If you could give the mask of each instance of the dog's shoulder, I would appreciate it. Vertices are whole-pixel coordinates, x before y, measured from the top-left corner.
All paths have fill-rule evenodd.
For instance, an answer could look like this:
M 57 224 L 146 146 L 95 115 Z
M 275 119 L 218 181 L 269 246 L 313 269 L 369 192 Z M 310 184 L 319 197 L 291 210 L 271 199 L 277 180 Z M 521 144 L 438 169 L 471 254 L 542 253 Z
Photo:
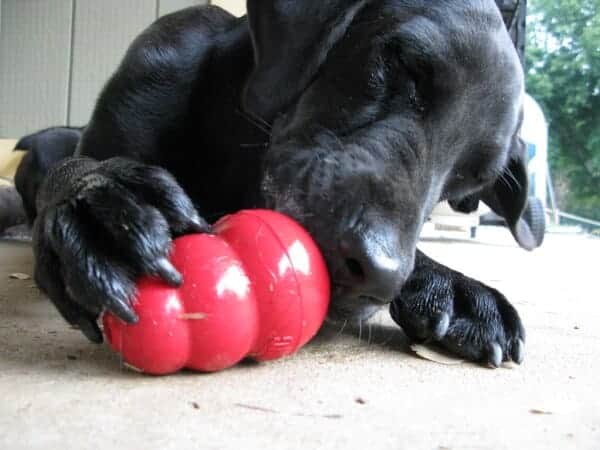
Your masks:
M 234 25 L 239 19 L 218 6 L 206 5 L 186 8 L 164 16 L 158 19 L 138 36 L 131 45 L 125 57 L 125 61 L 134 62 L 139 65 L 156 67 L 189 65 L 202 58 L 208 53 L 219 36 Z

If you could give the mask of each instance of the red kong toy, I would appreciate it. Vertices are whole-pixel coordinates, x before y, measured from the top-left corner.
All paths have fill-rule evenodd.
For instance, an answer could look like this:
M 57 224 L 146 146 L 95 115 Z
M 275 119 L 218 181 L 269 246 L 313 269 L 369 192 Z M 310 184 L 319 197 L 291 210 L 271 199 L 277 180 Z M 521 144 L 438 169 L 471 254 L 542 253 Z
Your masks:
M 157 279 L 145 278 L 139 282 L 134 308 L 139 318 L 138 323 L 128 325 L 108 312 L 103 315 L 104 332 L 108 343 L 133 367 L 150 374 L 167 374 L 186 368 L 201 371 L 217 371 L 234 365 L 247 356 L 261 361 L 279 358 L 293 353 L 313 337 L 324 321 L 329 304 L 330 284 L 325 263 L 315 243 L 302 227 L 284 215 L 269 210 L 246 210 L 223 218 L 214 225 L 214 234 L 188 235 L 175 240 L 170 260 L 183 276 L 183 284 L 178 288 L 171 287 Z

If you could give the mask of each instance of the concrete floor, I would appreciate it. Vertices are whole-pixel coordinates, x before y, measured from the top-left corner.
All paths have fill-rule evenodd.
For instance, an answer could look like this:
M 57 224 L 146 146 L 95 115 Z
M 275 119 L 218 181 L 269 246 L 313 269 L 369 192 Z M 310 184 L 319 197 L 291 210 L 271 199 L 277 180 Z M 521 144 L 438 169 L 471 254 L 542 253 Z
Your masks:
M 90 344 L 78 332 L 67 327 L 30 280 L 9 279 L 11 272 L 32 273 L 31 248 L 25 244 L 0 243 L 0 449 L 87 449 L 110 448 L 143 449 L 246 449 L 250 448 L 307 449 L 319 448 L 424 449 L 510 449 L 600 449 L 600 311 L 598 290 L 600 239 L 550 235 L 542 249 L 530 254 L 518 249 L 503 229 L 500 238 L 482 233 L 479 241 L 427 239 L 420 247 L 433 256 L 502 290 L 520 310 L 528 331 L 527 356 L 523 366 L 493 370 L 470 364 L 444 365 L 415 357 L 402 333 L 383 314 L 361 329 L 361 337 L 329 328 L 294 357 L 266 364 L 247 363 L 220 373 L 206 375 L 190 373 L 158 378 L 130 372 L 107 347 Z

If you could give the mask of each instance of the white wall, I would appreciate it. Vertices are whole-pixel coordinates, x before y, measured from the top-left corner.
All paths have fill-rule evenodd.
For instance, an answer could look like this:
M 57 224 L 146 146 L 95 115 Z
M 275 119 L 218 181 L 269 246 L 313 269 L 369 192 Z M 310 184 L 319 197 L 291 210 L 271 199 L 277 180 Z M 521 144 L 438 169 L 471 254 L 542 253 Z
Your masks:
M 205 4 L 208 0 L 0 0 L 0 138 L 12 138 L 50 126 L 61 125 L 83 125 L 88 121 L 96 98 L 105 82 L 117 66 L 130 42 L 143 29 L 159 16 L 195 4 Z
M 34 129 L 54 123 L 65 123 L 67 112 L 68 86 L 71 32 L 72 0 L 55 0 L 47 1 L 25 0 L 3 0 L 1 6 L 0 65 L 0 137 L 11 137 L 20 132 Z

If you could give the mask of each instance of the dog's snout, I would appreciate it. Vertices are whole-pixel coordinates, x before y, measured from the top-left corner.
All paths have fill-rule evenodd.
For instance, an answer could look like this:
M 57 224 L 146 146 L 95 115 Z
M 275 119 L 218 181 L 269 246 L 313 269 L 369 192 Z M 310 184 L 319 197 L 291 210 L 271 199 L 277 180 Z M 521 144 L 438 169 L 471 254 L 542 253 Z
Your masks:
M 385 234 L 364 233 L 353 231 L 349 231 L 342 236 L 339 243 L 340 252 L 342 256 L 349 287 L 355 295 L 367 297 L 383 303 L 391 302 L 405 280 L 407 268 L 397 244 L 397 239 Z

